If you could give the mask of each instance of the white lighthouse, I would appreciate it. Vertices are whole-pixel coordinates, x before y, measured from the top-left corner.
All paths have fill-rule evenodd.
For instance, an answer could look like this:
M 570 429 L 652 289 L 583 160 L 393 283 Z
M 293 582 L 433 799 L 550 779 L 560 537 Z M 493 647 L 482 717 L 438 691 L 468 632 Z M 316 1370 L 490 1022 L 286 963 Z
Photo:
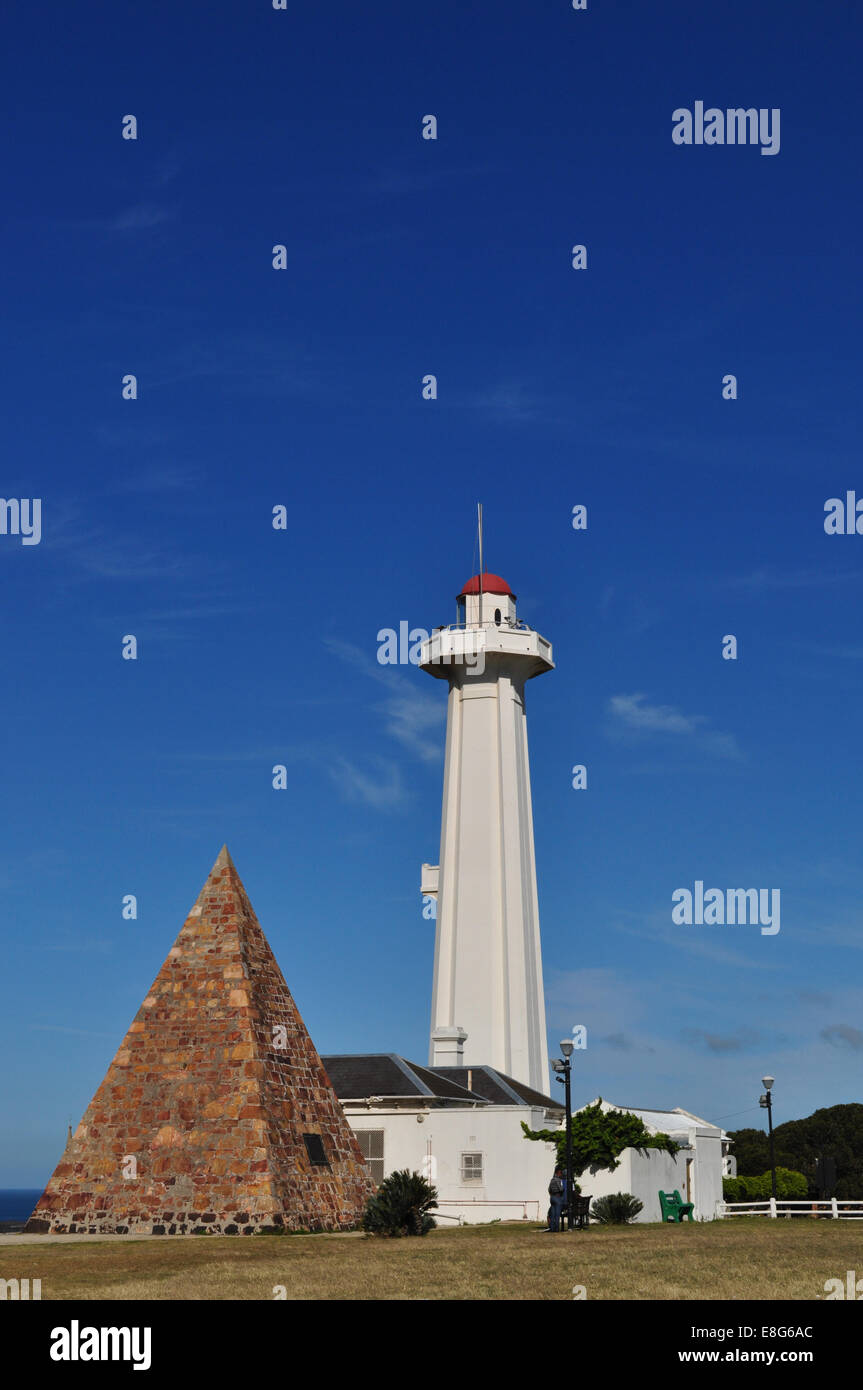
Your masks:
M 434 631 L 422 647 L 420 665 L 430 674 L 449 682 L 449 691 L 439 867 L 423 865 L 423 892 L 437 899 L 430 1065 L 441 1067 L 489 1066 L 545 1094 L 549 1080 L 524 690 L 527 680 L 553 669 L 551 644 L 516 617 L 516 597 L 501 577 L 487 573 L 471 578 L 458 597 L 459 622 Z

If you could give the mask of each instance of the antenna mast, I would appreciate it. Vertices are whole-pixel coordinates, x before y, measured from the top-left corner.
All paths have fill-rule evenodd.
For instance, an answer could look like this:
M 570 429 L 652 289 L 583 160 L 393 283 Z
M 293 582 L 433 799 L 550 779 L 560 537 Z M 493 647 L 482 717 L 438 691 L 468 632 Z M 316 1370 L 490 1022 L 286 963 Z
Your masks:
M 479 623 L 481 627 L 483 623 L 483 582 L 484 578 L 483 559 L 482 505 L 479 501 L 477 505 L 478 511 L 478 530 L 479 552 Z

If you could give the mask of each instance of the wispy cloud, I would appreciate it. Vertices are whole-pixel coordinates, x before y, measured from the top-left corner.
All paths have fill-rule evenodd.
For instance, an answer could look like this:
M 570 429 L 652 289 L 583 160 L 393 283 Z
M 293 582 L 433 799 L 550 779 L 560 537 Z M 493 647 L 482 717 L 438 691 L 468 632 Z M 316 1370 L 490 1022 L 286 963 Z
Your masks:
M 711 722 L 708 716 L 697 714 L 685 714 L 673 706 L 650 704 L 643 693 L 612 695 L 608 704 L 612 732 L 626 732 L 632 735 L 646 737 L 657 735 L 686 740 L 714 756 L 738 760 L 744 756 L 734 735 L 713 730 L 709 727 Z
M 588 1048 L 593 1031 L 620 1038 L 622 1020 L 631 1028 L 643 1015 L 645 1010 L 644 995 L 641 983 L 614 969 L 603 967 L 587 967 L 580 971 L 553 971 L 546 982 L 546 997 L 550 1025 L 570 1032 L 574 1024 L 580 1024 L 588 1028 Z
M 185 595 L 186 603 L 161 609 L 153 609 L 137 614 L 132 625 L 134 631 L 145 642 L 188 642 L 190 638 L 199 636 L 197 630 L 200 624 L 214 620 L 235 619 L 249 611 L 247 606 L 232 600 L 221 601 L 216 593 L 195 604 L 195 595 L 191 592 Z M 263 754 L 264 761 L 278 750 L 271 750 L 270 754 Z M 244 756 L 239 760 L 246 761 L 253 760 Z
M 502 166 L 489 163 L 470 165 L 439 165 L 423 168 L 395 168 L 391 166 L 373 173 L 366 186 L 369 192 L 376 194 L 394 194 L 398 195 L 427 191 L 431 189 L 481 177 Z
M 376 773 L 365 771 L 343 756 L 335 756 L 327 769 L 334 783 L 348 800 L 363 803 L 379 810 L 393 810 L 407 799 L 400 769 L 397 764 L 381 759 L 375 760 Z
M 669 896 L 669 917 L 665 917 L 656 912 L 636 915 L 632 925 L 625 925 L 619 913 L 609 926 L 609 930 L 644 941 L 646 937 L 670 953 L 682 952 L 701 959 L 751 972 L 764 969 L 773 972 L 786 968 L 776 964 L 775 954 L 757 950 L 744 951 L 725 945 L 725 941 L 745 941 L 741 936 L 718 938 L 710 928 L 704 929 L 693 926 L 681 927 L 670 922 L 670 900 Z M 748 939 L 757 943 L 765 940 L 759 934 Z
M 134 469 L 124 476 L 118 476 L 106 486 L 106 491 L 121 494 L 138 494 L 172 492 L 189 489 L 201 485 L 202 475 L 199 469 L 180 466 L 146 465 Z
M 605 585 L 599 598 L 599 612 L 605 614 L 610 608 L 615 596 L 615 586 L 611 585 Z
M 131 231 L 146 230 L 172 220 L 176 213 L 176 208 L 150 201 L 143 201 L 126 208 L 104 223 L 109 231 Z
M 835 1047 L 855 1051 L 863 1051 L 863 1031 L 846 1024 L 838 1024 L 821 1029 L 820 1037 Z
M 199 605 L 143 613 L 140 621 L 157 623 L 180 621 L 198 621 L 203 619 L 234 614 L 248 614 L 248 606 L 236 603 L 212 603 L 204 601 Z
M 439 761 L 442 755 L 443 743 L 440 731 L 445 719 L 446 711 L 445 703 L 433 694 L 428 694 L 406 687 L 377 707 L 385 718 L 387 730 L 397 741 L 424 761 L 431 763 Z
M 55 1025 L 30 1024 L 31 1029 L 35 1031 L 49 1031 L 69 1035 L 86 1037 L 107 1038 L 116 1038 L 115 1034 L 90 1030 L 86 1030 Z
M 179 144 L 175 144 L 164 156 L 157 161 L 154 174 L 154 182 L 158 185 L 162 186 L 171 182 L 182 172 L 185 166 L 185 154 L 192 152 L 189 150 L 184 152 Z M 194 152 L 199 156 L 199 150 Z
M 388 668 L 384 668 L 364 649 L 342 639 L 328 637 L 323 639 L 323 645 L 332 653 L 345 663 L 360 671 L 369 678 L 389 685 L 389 678 L 386 672 Z
M 860 579 L 859 570 L 830 570 L 825 568 L 817 569 L 781 571 L 772 566 L 763 566 L 744 575 L 730 576 L 718 582 L 719 589 L 739 589 L 751 591 L 777 591 L 827 587 Z
M 120 527 L 110 528 L 82 512 L 78 506 L 56 499 L 43 508 L 43 548 L 47 554 L 55 555 L 77 568 L 82 577 L 139 580 L 164 579 L 174 581 L 189 574 L 199 577 L 206 563 L 190 551 L 178 552 L 176 548 L 154 544 L 133 548 Z
M 647 705 L 643 694 L 612 696 L 609 703 L 612 715 L 628 727 L 643 731 L 690 735 L 697 733 L 705 721 L 705 716 L 683 714 L 672 706 Z
M 800 990 L 798 996 L 801 1002 L 807 1006 L 818 1007 L 828 1006 L 831 1001 L 831 996 L 825 992 L 821 991 L 807 990 Z
M 816 657 L 834 658 L 840 660 L 858 661 L 863 660 L 863 645 L 857 644 L 834 644 L 830 645 L 813 643 L 796 642 L 791 645 Z
M 346 801 L 365 804 L 379 810 L 389 810 L 408 802 L 410 794 L 398 762 L 384 757 L 367 756 L 362 762 L 344 756 L 332 742 L 312 741 L 301 745 L 249 748 L 232 751 L 190 752 L 169 755 L 166 761 L 209 765 L 258 764 L 267 777 L 273 767 L 283 765 L 287 768 L 304 767 L 316 769 L 316 774 L 325 773 L 338 789 Z M 182 814 L 198 814 L 195 809 Z
M 113 952 L 114 943 L 113 939 L 82 935 L 78 936 L 71 934 L 62 939 L 44 941 L 42 946 L 43 950 L 67 953 L 104 954 Z
M 837 923 L 822 924 L 817 922 L 814 926 L 800 925 L 794 928 L 795 939 L 803 942 L 815 944 L 823 950 L 829 947 L 858 950 L 863 949 L 863 929 L 860 925 Z
M 706 1051 L 715 1054 L 726 1054 L 752 1050 L 761 1040 L 761 1035 L 754 1030 L 747 1028 L 740 1028 L 735 1033 L 723 1035 L 700 1029 L 684 1029 L 682 1035 L 685 1041 L 692 1045 L 703 1047 Z
M 220 380 L 233 394 L 272 395 L 298 394 L 305 395 L 319 391 L 322 378 L 319 371 L 314 369 L 307 348 L 263 332 L 190 331 L 179 320 L 154 369 L 147 374 L 148 390 L 189 381 Z
M 475 397 L 474 404 L 478 409 L 492 419 L 502 423 L 530 422 L 536 419 L 538 414 L 538 403 L 520 382 L 503 382 L 489 389 Z
M 389 697 L 373 707 L 384 719 L 387 732 L 404 747 L 424 761 L 437 763 L 442 755 L 443 741 L 439 732 L 446 718 L 446 704 L 436 692 L 428 692 L 417 689 L 412 680 L 398 668 L 390 665 L 384 666 L 362 649 L 341 639 L 324 639 L 324 644 L 335 656 L 390 692 Z

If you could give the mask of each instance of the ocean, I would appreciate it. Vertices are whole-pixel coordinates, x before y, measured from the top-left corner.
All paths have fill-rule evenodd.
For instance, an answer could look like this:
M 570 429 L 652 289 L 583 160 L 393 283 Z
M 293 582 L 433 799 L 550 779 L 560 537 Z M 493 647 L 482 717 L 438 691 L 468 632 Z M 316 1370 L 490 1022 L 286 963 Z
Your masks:
M 25 1222 L 31 1214 L 39 1198 L 42 1194 L 42 1189 L 0 1189 L 0 1222 Z

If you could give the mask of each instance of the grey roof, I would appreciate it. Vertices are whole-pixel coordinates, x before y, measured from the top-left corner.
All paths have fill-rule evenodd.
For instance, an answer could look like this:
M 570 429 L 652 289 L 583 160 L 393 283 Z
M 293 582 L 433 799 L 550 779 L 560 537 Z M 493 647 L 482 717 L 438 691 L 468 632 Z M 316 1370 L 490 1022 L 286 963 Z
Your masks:
M 461 1103 L 477 1105 L 501 1105 L 563 1110 L 563 1100 L 556 1100 L 488 1066 L 427 1068 L 393 1053 L 383 1054 L 342 1054 L 321 1056 L 323 1064 L 339 1100 L 364 1100 L 374 1096 L 384 1099 L 414 1099 L 431 1103 Z
M 493 1104 L 506 1105 L 521 1105 L 546 1108 L 564 1109 L 563 1100 L 556 1100 L 488 1066 L 432 1068 L 437 1075 L 467 1088 L 469 1081 L 471 1090 Z
M 485 1098 L 444 1075 L 410 1062 L 396 1054 L 384 1054 L 323 1055 L 321 1059 L 339 1100 L 358 1100 L 372 1097 L 425 1100 L 430 1101 L 460 1101 L 466 1103 L 485 1104 Z

